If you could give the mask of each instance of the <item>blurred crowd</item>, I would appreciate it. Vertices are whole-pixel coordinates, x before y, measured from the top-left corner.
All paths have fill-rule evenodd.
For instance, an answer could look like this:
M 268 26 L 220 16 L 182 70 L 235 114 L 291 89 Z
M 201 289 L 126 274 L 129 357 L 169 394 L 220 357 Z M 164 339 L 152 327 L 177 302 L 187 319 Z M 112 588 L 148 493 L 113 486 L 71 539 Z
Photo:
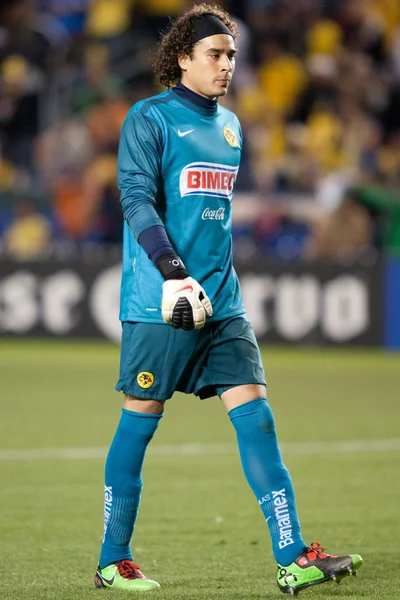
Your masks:
M 400 255 L 400 0 L 219 0 L 240 25 L 239 51 L 233 86 L 223 103 L 239 115 L 246 142 L 236 192 L 238 208 L 233 230 L 236 251 L 244 256 L 262 253 L 282 259 L 352 260 L 382 252 Z M 119 248 L 123 229 L 116 178 L 116 160 L 120 127 L 127 111 L 134 102 L 162 91 L 151 69 L 159 34 L 182 9 L 192 3 L 185 0 L 2 0 L 0 7 L 0 254 L 23 260 L 72 253 L 84 247 Z

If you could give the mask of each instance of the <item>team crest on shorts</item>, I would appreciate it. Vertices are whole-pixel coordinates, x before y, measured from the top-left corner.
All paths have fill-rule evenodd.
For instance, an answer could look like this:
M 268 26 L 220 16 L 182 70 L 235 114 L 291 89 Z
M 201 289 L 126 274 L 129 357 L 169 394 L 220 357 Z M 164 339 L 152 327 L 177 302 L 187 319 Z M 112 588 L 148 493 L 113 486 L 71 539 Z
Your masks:
M 224 136 L 229 145 L 235 148 L 239 146 L 239 143 L 236 135 L 232 129 L 227 126 L 225 126 L 223 130 Z
M 140 372 L 137 377 L 137 382 L 139 386 L 146 389 L 151 387 L 153 385 L 154 381 L 154 376 L 152 373 L 148 372 Z

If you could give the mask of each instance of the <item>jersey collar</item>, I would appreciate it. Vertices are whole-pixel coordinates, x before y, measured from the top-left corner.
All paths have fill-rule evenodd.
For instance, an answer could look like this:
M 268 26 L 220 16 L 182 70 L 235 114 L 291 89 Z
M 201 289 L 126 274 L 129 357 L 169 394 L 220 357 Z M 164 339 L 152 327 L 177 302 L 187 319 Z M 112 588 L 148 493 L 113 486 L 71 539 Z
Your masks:
M 216 115 L 218 111 L 218 100 L 212 100 L 204 97 L 194 92 L 185 86 L 179 81 L 178 84 L 171 89 L 176 95 L 180 101 L 193 110 L 203 115 L 212 117 Z

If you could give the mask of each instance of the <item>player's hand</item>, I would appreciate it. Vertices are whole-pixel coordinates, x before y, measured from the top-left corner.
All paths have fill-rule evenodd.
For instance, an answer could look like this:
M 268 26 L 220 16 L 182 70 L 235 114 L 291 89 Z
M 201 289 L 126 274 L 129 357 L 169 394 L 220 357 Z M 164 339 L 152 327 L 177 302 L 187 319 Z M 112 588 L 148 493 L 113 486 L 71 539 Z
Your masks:
M 165 323 L 172 324 L 172 328 L 181 328 L 185 330 L 199 329 L 203 327 L 206 321 L 206 316 L 211 317 L 213 312 L 211 302 L 204 290 L 196 280 L 190 277 L 183 279 L 172 279 L 168 280 L 163 283 L 162 303 L 161 302 L 162 317 Z

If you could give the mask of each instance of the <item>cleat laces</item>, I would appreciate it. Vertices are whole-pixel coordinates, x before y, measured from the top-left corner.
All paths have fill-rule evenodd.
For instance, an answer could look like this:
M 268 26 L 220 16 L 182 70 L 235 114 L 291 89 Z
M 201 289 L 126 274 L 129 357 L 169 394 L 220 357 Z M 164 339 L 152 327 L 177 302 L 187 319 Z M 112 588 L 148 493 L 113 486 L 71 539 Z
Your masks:
M 319 558 L 323 559 L 331 557 L 332 558 L 337 558 L 329 554 L 325 553 L 325 548 L 322 547 L 319 542 L 312 542 L 309 548 L 306 548 L 305 551 L 309 559 L 313 561 L 314 560 L 318 557 Z
M 131 580 L 138 579 L 146 579 L 140 570 L 139 566 L 129 559 L 125 559 L 117 563 L 118 570 L 121 576 L 125 579 Z

